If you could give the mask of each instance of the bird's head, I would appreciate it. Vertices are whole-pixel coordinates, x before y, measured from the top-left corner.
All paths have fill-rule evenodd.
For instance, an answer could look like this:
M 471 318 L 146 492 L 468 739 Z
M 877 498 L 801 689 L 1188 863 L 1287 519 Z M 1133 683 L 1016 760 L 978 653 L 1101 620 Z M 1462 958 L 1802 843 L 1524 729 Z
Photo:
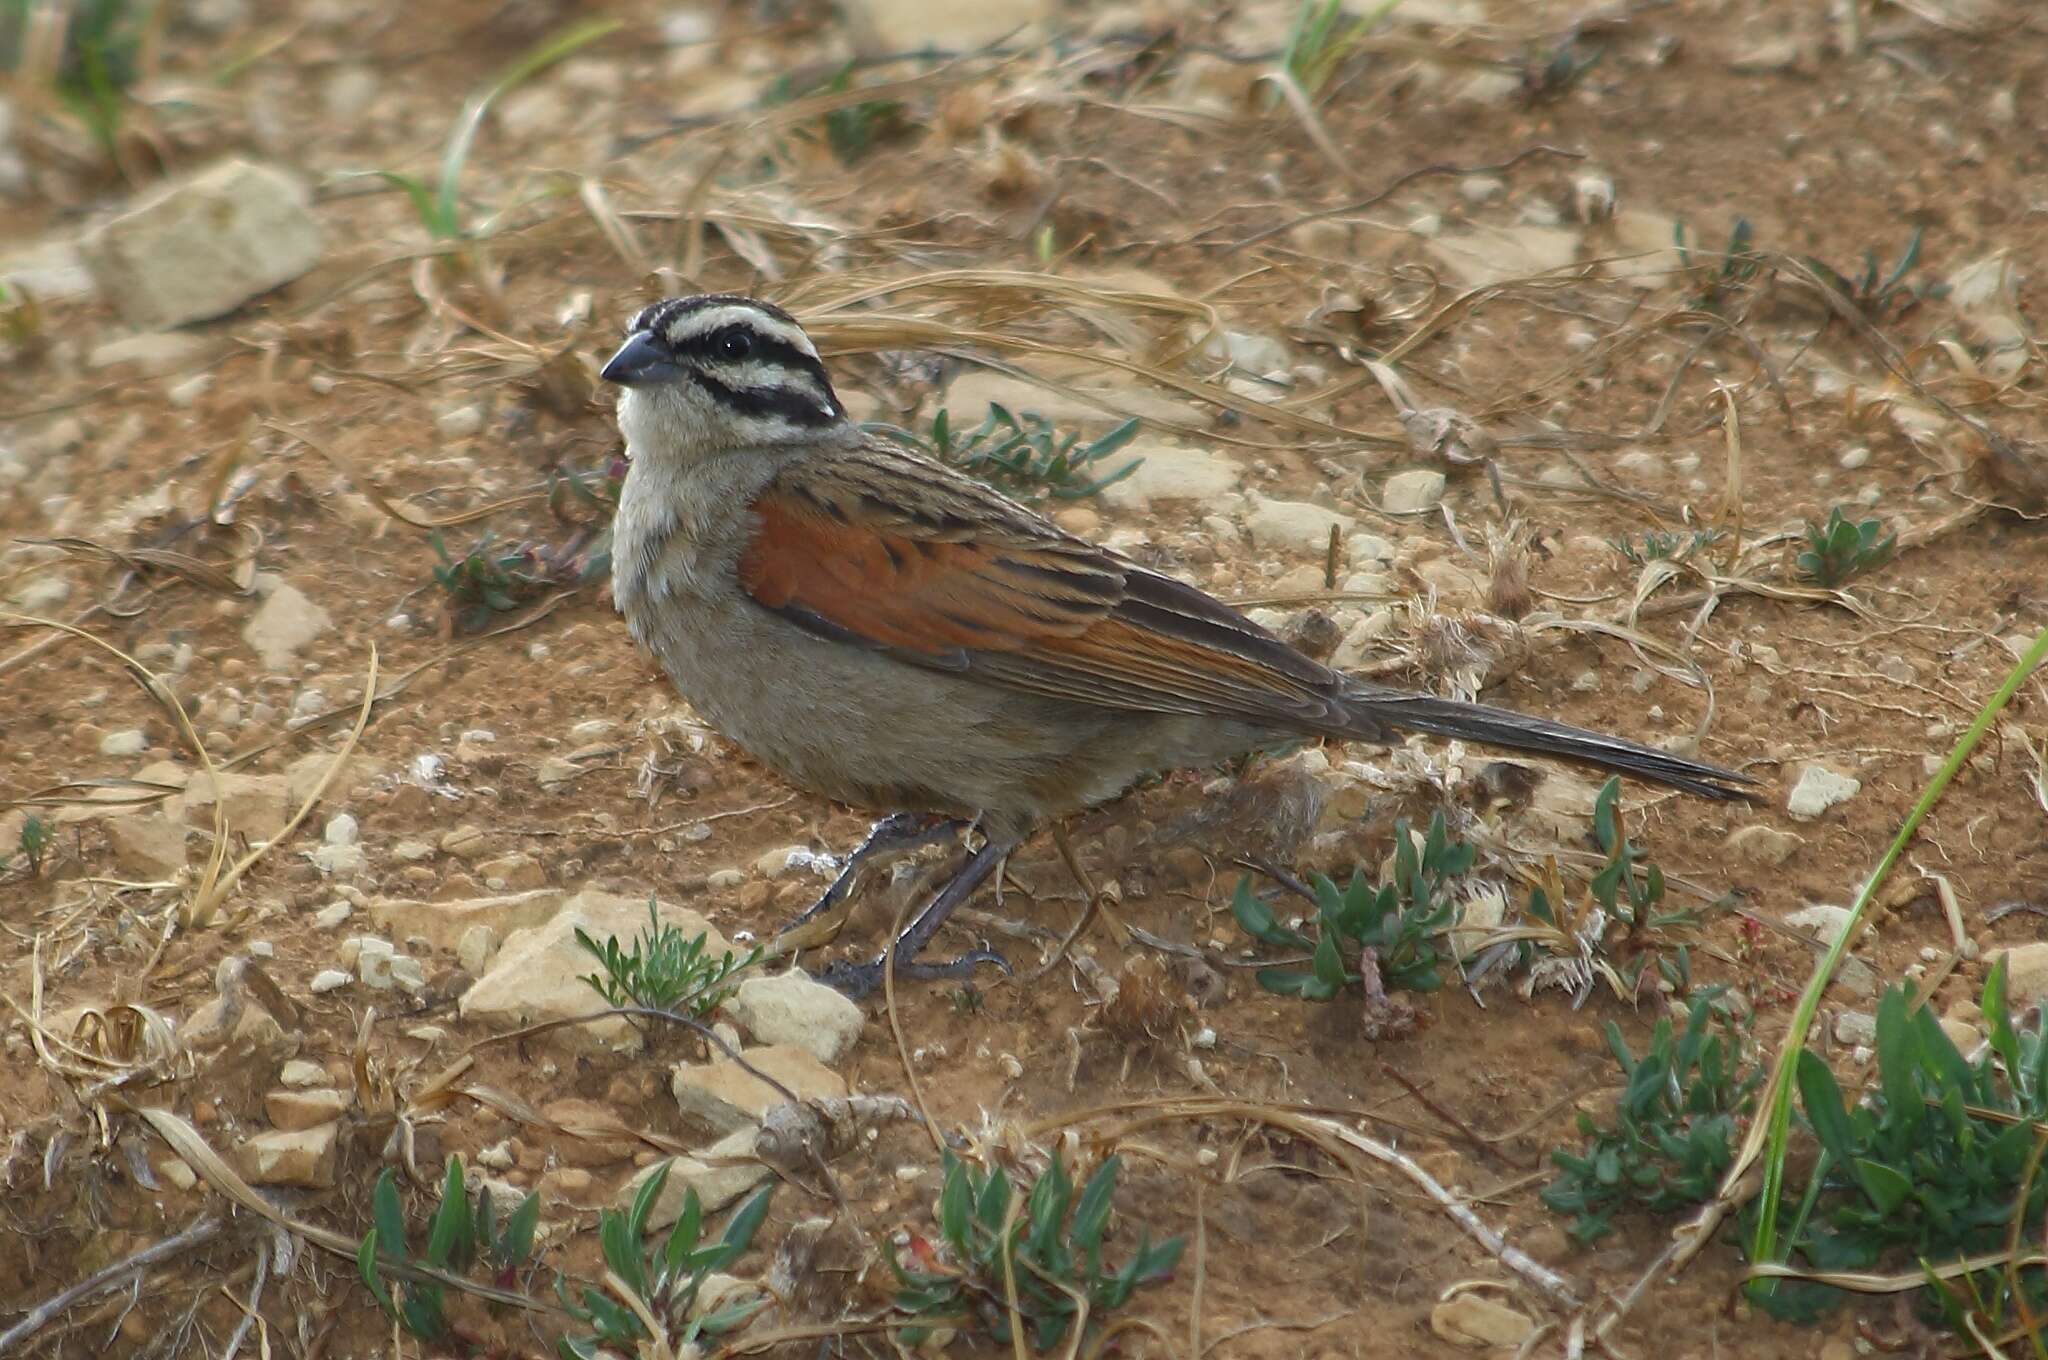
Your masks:
M 813 343 L 792 316 L 773 304 L 740 295 L 704 294 L 663 300 L 643 308 L 629 325 L 627 339 L 601 370 L 601 377 L 624 388 L 619 405 L 620 426 L 636 456 L 699 456 L 739 447 L 771 447 L 813 440 L 847 424 L 847 416 Z

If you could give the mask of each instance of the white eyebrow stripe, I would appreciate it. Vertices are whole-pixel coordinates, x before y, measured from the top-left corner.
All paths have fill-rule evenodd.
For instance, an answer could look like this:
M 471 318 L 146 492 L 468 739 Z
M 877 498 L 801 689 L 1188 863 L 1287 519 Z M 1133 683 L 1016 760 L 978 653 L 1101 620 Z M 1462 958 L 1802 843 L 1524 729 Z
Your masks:
M 727 304 L 689 313 L 671 325 L 667 338 L 674 343 L 730 325 L 738 324 L 785 342 L 812 358 L 818 357 L 815 347 L 801 328 L 781 321 L 753 307 Z

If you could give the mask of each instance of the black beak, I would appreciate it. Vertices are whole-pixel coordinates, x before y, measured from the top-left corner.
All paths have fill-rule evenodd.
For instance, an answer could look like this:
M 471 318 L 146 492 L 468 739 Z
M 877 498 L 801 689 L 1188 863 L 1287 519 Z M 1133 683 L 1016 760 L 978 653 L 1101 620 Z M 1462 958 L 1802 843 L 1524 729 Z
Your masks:
M 633 333 L 600 371 L 603 380 L 624 386 L 640 386 L 675 380 L 681 371 L 667 345 L 652 332 L 644 330 Z

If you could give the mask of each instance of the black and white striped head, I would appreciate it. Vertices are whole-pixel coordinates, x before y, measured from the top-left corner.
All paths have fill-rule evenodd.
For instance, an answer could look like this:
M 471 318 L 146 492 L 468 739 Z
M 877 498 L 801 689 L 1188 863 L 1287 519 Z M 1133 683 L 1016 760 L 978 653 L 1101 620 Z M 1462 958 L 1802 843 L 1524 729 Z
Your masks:
M 629 443 L 640 447 L 634 426 L 657 438 L 656 443 L 686 450 L 765 446 L 809 440 L 846 423 L 846 415 L 815 348 L 795 319 L 774 304 L 739 295 L 706 294 L 662 300 L 643 308 L 628 328 L 628 338 L 602 369 L 601 378 L 624 387 L 619 410 Z

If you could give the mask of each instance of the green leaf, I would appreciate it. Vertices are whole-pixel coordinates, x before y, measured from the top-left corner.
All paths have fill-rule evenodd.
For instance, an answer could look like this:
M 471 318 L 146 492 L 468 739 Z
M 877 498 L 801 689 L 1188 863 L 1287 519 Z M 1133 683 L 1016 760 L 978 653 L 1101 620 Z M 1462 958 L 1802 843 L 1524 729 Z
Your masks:
M 365 1234 L 356 1254 L 359 1275 L 385 1314 L 394 1320 L 400 1317 L 397 1308 L 377 1269 L 376 1258 L 379 1242 L 379 1231 L 374 1227 Z
M 1809 1049 L 1802 1049 L 1795 1061 L 1795 1079 L 1807 1117 L 1821 1145 L 1838 1163 L 1852 1165 L 1858 1155 L 1857 1143 L 1838 1083 L 1826 1062 Z
M 1318 943 L 1313 954 L 1312 967 L 1316 981 L 1334 993 L 1349 980 L 1345 971 L 1343 959 L 1333 932 L 1325 931 Z
M 648 1219 L 673 1165 L 673 1158 L 661 1162 L 648 1175 L 636 1193 L 624 1225 L 629 1237 L 637 1241 L 644 1233 Z
M 1891 1166 L 1866 1158 L 1858 1158 L 1852 1163 L 1858 1180 L 1880 1213 L 1891 1214 L 1911 1195 L 1912 1185 L 1908 1178 Z
M 1621 841 L 1621 827 L 1618 812 L 1618 804 L 1621 786 L 1618 776 L 1609 779 L 1602 787 L 1596 797 L 1593 815 L 1593 822 L 1596 838 L 1603 852 L 1613 853 Z
M 372 1191 L 372 1220 L 380 1251 L 388 1258 L 402 1263 L 408 1259 L 405 1246 L 404 1219 L 392 1168 L 386 1167 L 380 1174 Z
M 1262 968 L 1255 971 L 1255 979 L 1262 988 L 1277 995 L 1292 995 L 1318 1001 L 1326 1001 L 1335 996 L 1338 989 L 1328 986 L 1311 973 L 1296 969 L 1274 968 Z
M 945 1178 L 939 1204 L 939 1222 L 942 1235 L 955 1250 L 964 1254 L 967 1249 L 968 1229 L 972 1208 L 972 1195 L 964 1165 L 947 1151 Z
M 1252 891 L 1250 877 L 1240 879 L 1231 903 L 1232 914 L 1242 929 L 1254 938 L 1276 947 L 1308 948 L 1308 938 L 1299 932 L 1280 926 L 1271 908 Z
M 637 1295 L 645 1299 L 649 1290 L 639 1240 L 630 1217 L 608 1210 L 600 1218 L 600 1240 L 603 1257 L 608 1267 Z
M 1099 1247 L 1107 1225 L 1120 1167 L 1120 1157 L 1113 1153 L 1101 1163 L 1085 1184 L 1075 1209 L 1070 1239 L 1088 1253 L 1092 1270 L 1099 1267 Z
M 448 1160 L 441 1201 L 430 1223 L 425 1258 L 427 1264 L 437 1268 L 448 1267 L 458 1246 L 467 1243 L 471 1237 L 467 1195 L 460 1158 L 452 1155 Z
M 506 1221 L 501 1250 L 503 1263 L 512 1266 L 523 1265 L 530 1256 L 540 1208 L 540 1200 L 537 1192 L 529 1192 Z
M 774 1186 L 772 1179 L 741 1205 L 732 1215 L 708 1265 L 710 1269 L 723 1269 L 747 1250 L 765 1219 Z

